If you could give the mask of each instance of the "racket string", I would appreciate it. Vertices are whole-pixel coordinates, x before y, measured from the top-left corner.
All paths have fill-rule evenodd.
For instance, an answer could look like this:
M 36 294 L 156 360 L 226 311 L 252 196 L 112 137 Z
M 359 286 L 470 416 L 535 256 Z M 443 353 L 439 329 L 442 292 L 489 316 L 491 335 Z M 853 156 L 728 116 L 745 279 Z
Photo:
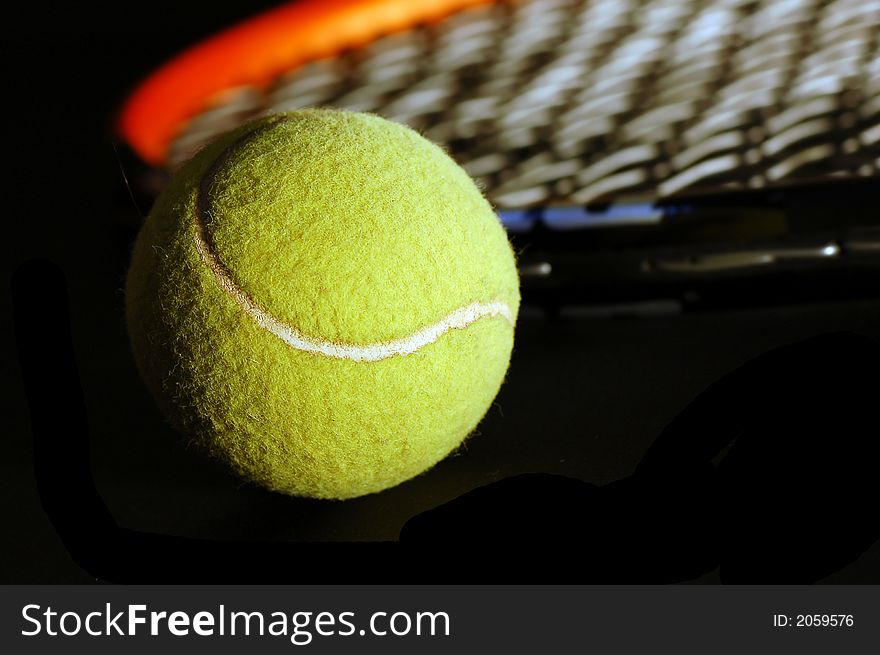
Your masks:
M 484 5 L 464 10 L 442 22 L 383 37 L 364 48 L 308 64 L 285 74 L 269 89 L 239 88 L 224 93 L 185 127 L 169 151 L 173 166 L 214 137 L 259 114 L 311 106 L 331 106 L 377 113 L 408 124 L 441 143 L 479 180 L 491 200 L 501 207 L 602 202 L 624 196 L 652 200 L 684 192 L 755 187 L 819 178 L 879 174 L 880 166 L 880 0 L 535 0 Z

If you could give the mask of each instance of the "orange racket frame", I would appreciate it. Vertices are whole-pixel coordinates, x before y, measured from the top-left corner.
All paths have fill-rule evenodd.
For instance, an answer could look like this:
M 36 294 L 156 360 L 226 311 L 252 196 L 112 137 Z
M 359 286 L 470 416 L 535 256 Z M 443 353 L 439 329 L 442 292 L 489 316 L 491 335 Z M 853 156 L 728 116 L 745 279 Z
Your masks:
M 119 133 L 139 156 L 149 163 L 158 166 L 165 162 L 169 144 L 186 121 L 199 113 L 212 98 L 225 90 L 242 85 L 266 85 L 280 75 L 310 61 L 335 55 L 344 50 L 362 46 L 383 35 L 408 29 L 418 24 L 437 21 L 448 15 L 471 6 L 486 4 L 490 0 L 302 0 L 287 4 L 259 15 L 212 37 L 191 48 L 158 69 L 136 88 L 123 105 L 118 120 Z

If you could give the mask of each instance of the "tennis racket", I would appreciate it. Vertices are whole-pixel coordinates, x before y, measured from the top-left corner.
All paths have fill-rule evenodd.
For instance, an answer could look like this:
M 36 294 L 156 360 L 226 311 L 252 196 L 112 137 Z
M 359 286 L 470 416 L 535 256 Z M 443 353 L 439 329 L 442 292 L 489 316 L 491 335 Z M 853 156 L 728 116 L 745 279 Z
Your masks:
M 525 235 L 521 271 L 545 301 L 639 301 L 658 297 L 703 298 L 690 281 L 695 275 L 716 281 L 721 271 L 792 271 L 821 262 L 823 276 L 847 256 L 845 267 L 876 273 L 875 253 L 880 251 L 873 189 L 880 167 L 880 0 L 447 0 L 302 0 L 268 11 L 192 47 L 157 70 L 132 92 L 119 113 L 118 132 L 160 180 L 206 143 L 243 122 L 263 114 L 312 106 L 331 106 L 374 113 L 410 125 L 441 145 L 481 184 L 511 234 Z M 828 220 L 800 219 L 809 206 L 824 206 Z M 743 297 L 755 299 L 754 283 Z M 779 298 L 771 283 L 768 299 Z

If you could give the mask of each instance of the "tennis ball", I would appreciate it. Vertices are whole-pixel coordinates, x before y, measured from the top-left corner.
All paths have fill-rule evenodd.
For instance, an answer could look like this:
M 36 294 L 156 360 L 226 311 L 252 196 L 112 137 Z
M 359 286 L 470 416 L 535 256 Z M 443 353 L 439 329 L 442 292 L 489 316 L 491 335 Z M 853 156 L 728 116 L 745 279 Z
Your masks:
M 269 116 L 244 126 L 203 149 L 176 174 L 157 201 L 136 241 L 126 286 L 126 314 L 133 352 L 142 377 L 173 425 L 244 478 L 282 493 L 321 498 L 350 498 L 386 489 L 421 473 L 455 450 L 480 422 L 502 384 L 509 363 L 519 302 L 518 279 L 513 255 L 503 226 L 472 180 L 443 150 L 408 128 L 373 115 L 318 109 Z

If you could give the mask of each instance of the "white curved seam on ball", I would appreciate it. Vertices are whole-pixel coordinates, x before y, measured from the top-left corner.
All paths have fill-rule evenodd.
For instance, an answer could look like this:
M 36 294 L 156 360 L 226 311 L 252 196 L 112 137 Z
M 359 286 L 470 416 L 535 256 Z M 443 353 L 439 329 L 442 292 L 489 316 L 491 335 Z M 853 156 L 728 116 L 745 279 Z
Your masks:
M 341 344 L 306 336 L 262 310 L 252 299 L 239 288 L 227 273 L 224 266 L 216 257 L 207 243 L 204 222 L 197 219 L 194 242 L 203 262 L 211 270 L 216 281 L 257 324 L 297 350 L 331 357 L 359 362 L 372 362 L 392 357 L 411 354 L 434 342 L 449 330 L 462 329 L 483 318 L 501 316 L 513 326 L 514 318 L 510 306 L 501 300 L 484 303 L 476 302 L 453 311 L 441 320 L 423 328 L 408 337 L 391 341 L 364 345 Z

